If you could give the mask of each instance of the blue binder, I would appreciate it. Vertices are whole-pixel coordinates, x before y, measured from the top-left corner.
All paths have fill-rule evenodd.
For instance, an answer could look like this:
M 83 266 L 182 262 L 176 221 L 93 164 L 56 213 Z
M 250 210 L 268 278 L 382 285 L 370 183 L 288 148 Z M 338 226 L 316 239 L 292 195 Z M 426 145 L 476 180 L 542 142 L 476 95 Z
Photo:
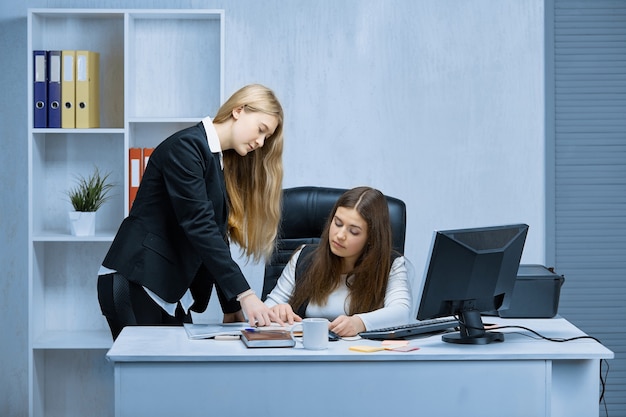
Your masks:
M 61 128 L 61 51 L 58 50 L 48 52 L 48 87 L 47 96 L 48 128 Z
M 33 77 L 34 85 L 33 87 L 34 109 L 33 113 L 34 117 L 34 128 L 47 128 L 47 51 L 41 50 L 35 50 L 33 53 Z

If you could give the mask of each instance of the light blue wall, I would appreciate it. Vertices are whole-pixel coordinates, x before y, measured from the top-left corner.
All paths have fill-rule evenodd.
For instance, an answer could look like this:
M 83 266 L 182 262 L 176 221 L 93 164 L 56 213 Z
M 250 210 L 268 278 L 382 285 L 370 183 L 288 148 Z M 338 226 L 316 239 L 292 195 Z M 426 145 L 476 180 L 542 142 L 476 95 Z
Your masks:
M 407 253 L 420 272 L 424 266 L 432 230 L 525 221 L 531 226 L 523 261 L 542 263 L 545 251 L 544 151 L 543 0 L 344 0 L 133 1 L 93 0 L 87 6 L 103 8 L 225 8 L 226 42 L 225 84 L 226 96 L 245 83 L 261 82 L 275 89 L 286 110 L 285 187 L 308 184 L 346 187 L 367 184 L 406 201 L 408 208 Z M 0 53 L 5 64 L 0 80 L 4 99 L 0 101 L 0 212 L 1 228 L 0 323 L 2 346 L 0 368 L 0 416 L 19 416 L 27 414 L 27 221 L 26 36 L 26 12 L 28 7 L 87 7 L 84 1 L 25 1 L 0 4 Z M 253 286 L 260 288 L 260 268 L 253 265 L 246 268 Z
M 432 229 L 526 220 L 532 226 L 527 255 L 540 261 L 543 256 L 543 156 L 543 14 L 542 1 L 434 1 L 390 1 L 248 2 L 246 8 L 226 8 L 227 33 L 226 72 L 226 93 L 247 82 L 261 81 L 274 87 L 284 102 L 287 112 L 285 163 L 285 186 L 313 183 L 347 187 L 366 183 L 407 201 L 409 212 L 407 251 L 419 264 L 426 253 Z

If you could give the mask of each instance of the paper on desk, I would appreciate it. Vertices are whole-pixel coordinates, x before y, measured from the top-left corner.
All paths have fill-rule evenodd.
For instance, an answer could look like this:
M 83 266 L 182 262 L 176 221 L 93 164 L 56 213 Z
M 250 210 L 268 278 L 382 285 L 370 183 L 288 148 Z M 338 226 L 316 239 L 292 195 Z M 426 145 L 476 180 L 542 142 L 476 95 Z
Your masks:
M 287 324 L 282 326 L 277 323 L 272 323 L 268 326 L 262 326 L 254 327 L 254 330 L 258 332 L 269 331 L 275 331 L 279 330 L 290 331 L 295 327 L 301 325 L 301 322 L 297 322 L 292 325 Z M 293 336 L 298 337 L 304 335 L 301 328 L 293 332 Z
M 418 350 L 421 348 L 415 346 L 405 345 L 406 346 L 386 347 L 385 349 L 390 351 L 401 352 L 408 352 Z
M 292 325 L 287 324 L 283 326 L 282 326 L 277 323 L 271 323 L 271 324 L 267 326 L 263 326 L 253 327 L 258 331 L 269 331 L 284 330 L 289 331 L 295 326 L 301 325 L 301 322 L 297 322 Z
M 394 347 L 405 346 L 409 345 L 409 341 L 405 340 L 385 340 L 381 342 L 382 345 L 386 347 Z
M 236 335 L 240 335 L 241 330 L 249 327 L 248 323 L 205 323 L 199 324 L 193 323 L 184 323 L 184 327 L 189 339 L 196 340 L 213 338 L 217 336 Z
M 386 340 L 381 342 L 380 346 L 360 345 L 356 345 L 349 347 L 349 350 L 360 352 L 373 352 L 385 350 L 400 352 L 407 352 L 417 350 L 419 350 L 419 347 L 411 346 L 408 341 L 400 340 Z

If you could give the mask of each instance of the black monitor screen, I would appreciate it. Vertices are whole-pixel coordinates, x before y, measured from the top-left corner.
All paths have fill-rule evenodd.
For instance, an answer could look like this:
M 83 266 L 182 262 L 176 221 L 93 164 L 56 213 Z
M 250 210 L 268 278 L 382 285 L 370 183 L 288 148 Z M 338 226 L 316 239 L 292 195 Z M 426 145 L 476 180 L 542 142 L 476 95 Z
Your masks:
M 423 292 L 417 316 L 418 320 L 423 320 L 447 316 L 458 316 L 461 331 L 443 335 L 443 340 L 452 343 L 481 344 L 504 340 L 501 333 L 485 331 L 481 317 L 481 312 L 494 310 L 508 306 L 510 295 L 514 286 L 528 229 L 526 224 L 511 225 L 443 231 L 436 231 L 434 237 L 431 249 L 430 259 L 425 276 Z

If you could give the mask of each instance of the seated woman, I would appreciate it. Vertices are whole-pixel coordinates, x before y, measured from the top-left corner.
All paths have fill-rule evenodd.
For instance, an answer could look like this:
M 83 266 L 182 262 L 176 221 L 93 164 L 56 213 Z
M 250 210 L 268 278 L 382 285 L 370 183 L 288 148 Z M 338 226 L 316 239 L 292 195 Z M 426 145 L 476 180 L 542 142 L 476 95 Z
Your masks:
M 392 251 L 392 240 L 388 206 L 385 196 L 378 190 L 368 187 L 358 187 L 347 191 L 339 198 L 330 215 L 318 245 L 306 245 L 296 250 L 277 282 L 276 286 L 268 296 L 265 303 L 283 321 L 292 324 L 306 317 L 323 317 L 330 320 L 329 330 L 343 337 L 354 336 L 363 331 L 405 324 L 410 321 L 411 297 L 404 256 Z

